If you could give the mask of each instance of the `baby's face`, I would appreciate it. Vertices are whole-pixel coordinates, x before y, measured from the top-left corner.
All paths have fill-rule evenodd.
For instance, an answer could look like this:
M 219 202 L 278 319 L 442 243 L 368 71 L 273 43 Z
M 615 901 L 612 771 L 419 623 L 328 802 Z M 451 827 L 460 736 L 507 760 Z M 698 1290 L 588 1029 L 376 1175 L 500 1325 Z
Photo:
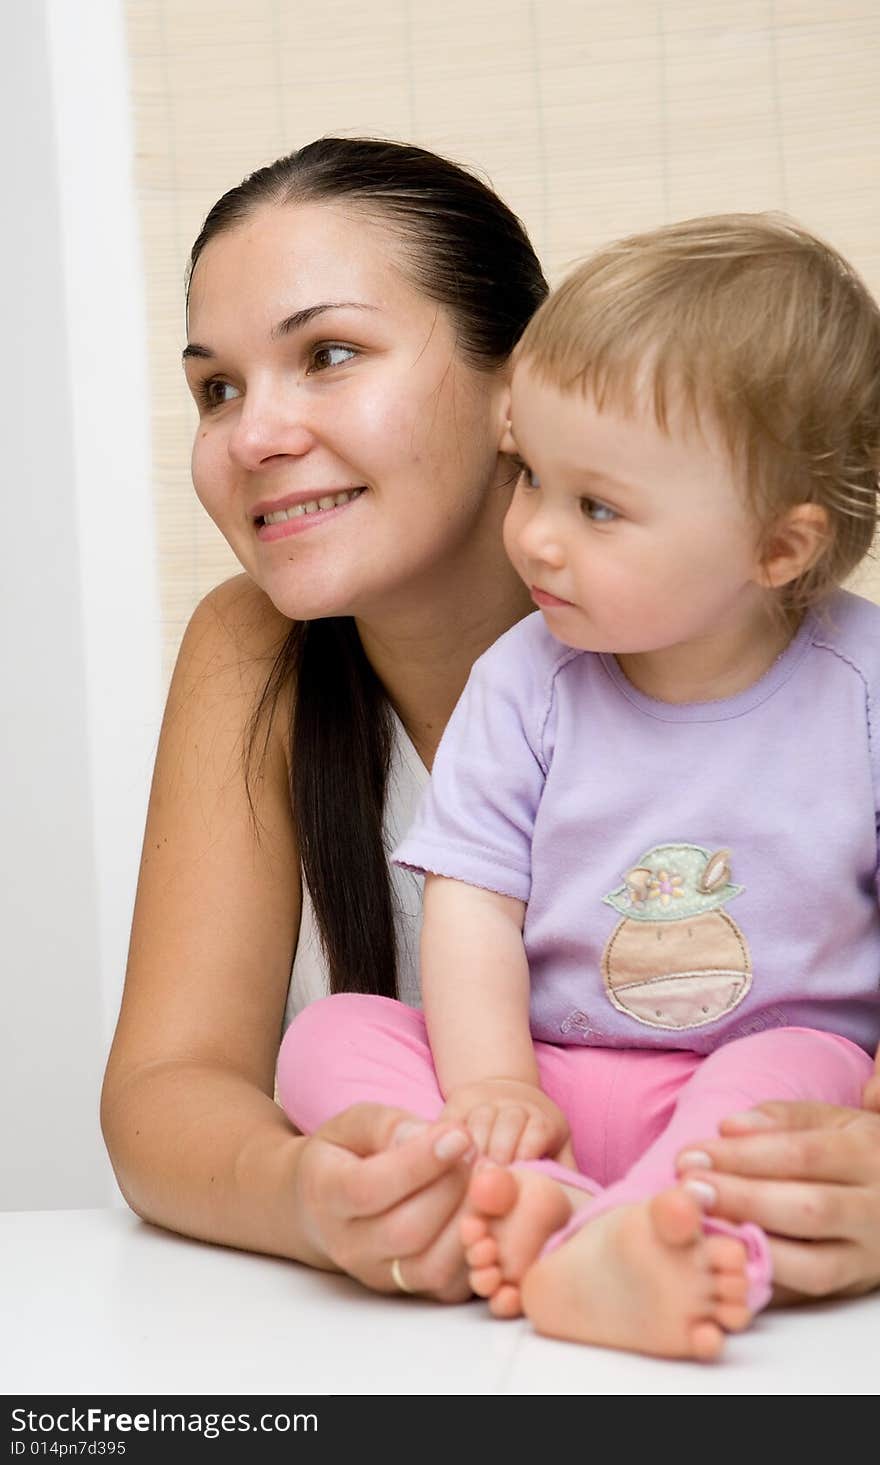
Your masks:
M 567 644 L 587 650 L 619 653 L 652 651 L 696 642 L 748 617 L 766 593 L 760 586 L 759 530 L 720 434 L 711 423 L 690 424 L 682 412 L 672 413 L 668 431 L 658 425 L 648 401 L 630 414 L 606 404 L 600 412 L 591 396 L 561 390 L 536 378 L 527 360 L 518 364 L 513 375 L 511 412 L 512 438 L 503 445 L 525 463 L 504 526 L 505 548 L 555 636 Z

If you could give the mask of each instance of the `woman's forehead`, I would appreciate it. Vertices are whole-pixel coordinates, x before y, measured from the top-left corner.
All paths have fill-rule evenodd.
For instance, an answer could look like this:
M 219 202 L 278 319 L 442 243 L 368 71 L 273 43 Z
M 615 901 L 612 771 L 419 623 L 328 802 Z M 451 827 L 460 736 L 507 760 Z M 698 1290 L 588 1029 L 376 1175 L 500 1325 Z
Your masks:
M 205 309 L 212 311 L 234 292 L 254 300 L 271 296 L 284 300 L 288 314 L 328 300 L 351 301 L 379 307 L 407 303 L 421 296 L 401 268 L 403 252 L 390 229 L 359 210 L 315 202 L 264 206 L 213 238 L 205 247 L 194 270 L 190 290 L 190 316 Z

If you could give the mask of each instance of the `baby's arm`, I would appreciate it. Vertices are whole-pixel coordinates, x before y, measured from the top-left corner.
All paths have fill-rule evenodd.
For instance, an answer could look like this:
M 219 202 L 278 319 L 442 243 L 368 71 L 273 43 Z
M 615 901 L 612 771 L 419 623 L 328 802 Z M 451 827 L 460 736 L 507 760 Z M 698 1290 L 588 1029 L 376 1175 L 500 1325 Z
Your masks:
M 421 954 L 422 984 L 426 1021 L 440 1087 L 447 1101 L 445 1117 L 463 1120 L 480 1150 L 499 1163 L 559 1154 L 569 1137 L 565 1116 L 542 1091 L 529 1025 L 529 974 L 522 934 L 525 907 L 524 902 L 455 880 L 430 875 L 426 876 Z

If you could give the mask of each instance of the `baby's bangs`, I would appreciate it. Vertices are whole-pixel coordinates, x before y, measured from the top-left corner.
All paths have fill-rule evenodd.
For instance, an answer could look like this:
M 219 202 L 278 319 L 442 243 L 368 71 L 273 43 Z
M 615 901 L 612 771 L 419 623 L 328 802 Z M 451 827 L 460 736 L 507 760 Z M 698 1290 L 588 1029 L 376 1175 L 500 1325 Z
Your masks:
M 590 322 L 583 323 L 583 333 L 566 341 L 557 336 L 550 351 L 531 350 L 525 337 L 516 358 L 538 380 L 567 394 L 576 393 L 593 401 L 600 412 L 610 408 L 631 419 L 648 409 L 662 432 L 669 433 L 673 419 L 678 427 L 700 429 L 707 416 L 720 426 L 732 451 L 736 446 L 732 425 L 723 420 L 724 390 L 714 382 L 711 360 L 693 343 L 683 341 L 672 329 L 658 337 L 657 331 L 645 329 L 643 323 L 634 321 L 622 332 L 618 325 L 601 340 L 601 331 L 590 331 Z

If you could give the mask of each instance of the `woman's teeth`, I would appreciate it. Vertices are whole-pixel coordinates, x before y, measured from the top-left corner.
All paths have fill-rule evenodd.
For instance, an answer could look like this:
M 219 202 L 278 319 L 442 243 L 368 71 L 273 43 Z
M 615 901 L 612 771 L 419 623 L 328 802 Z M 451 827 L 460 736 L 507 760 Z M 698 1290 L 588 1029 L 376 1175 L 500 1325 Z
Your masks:
M 266 525 L 273 525 L 305 514 L 309 514 L 339 506 L 348 502 L 360 495 L 364 489 L 357 488 L 332 495 L 323 496 L 264 516 L 263 521 Z

